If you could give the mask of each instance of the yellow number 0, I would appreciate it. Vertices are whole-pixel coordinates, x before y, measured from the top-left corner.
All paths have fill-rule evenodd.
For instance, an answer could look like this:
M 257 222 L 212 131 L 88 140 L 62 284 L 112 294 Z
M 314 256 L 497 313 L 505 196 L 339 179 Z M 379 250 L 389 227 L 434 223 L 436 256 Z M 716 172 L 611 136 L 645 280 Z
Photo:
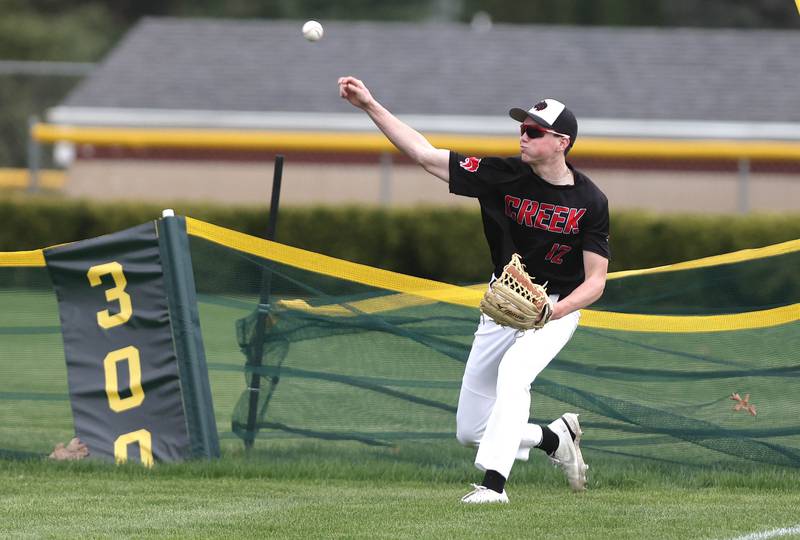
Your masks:
M 107 354 L 104 360 L 105 388 L 110 408 L 117 413 L 137 407 L 143 402 L 145 396 L 142 388 L 140 356 L 137 347 L 129 346 L 122 349 L 116 350 Z M 127 359 L 129 374 L 129 384 L 131 396 L 121 399 L 119 393 L 117 370 L 117 363 Z
M 111 275 L 115 286 L 105 291 L 105 297 L 108 302 L 117 301 L 119 305 L 119 312 L 113 315 L 107 310 L 97 312 L 97 321 L 99 326 L 105 329 L 109 329 L 127 322 L 130 318 L 132 314 L 132 308 L 130 296 L 125 291 L 127 281 L 124 275 L 122 265 L 116 262 L 111 262 L 105 264 L 97 265 L 90 268 L 87 273 L 87 276 L 91 286 L 95 287 L 102 284 L 101 277 L 105 275 Z
M 132 443 L 138 443 L 140 451 L 140 458 L 143 465 L 150 467 L 153 465 L 152 447 L 152 438 L 150 432 L 145 429 L 140 430 L 122 435 L 115 440 L 114 445 L 114 454 L 116 463 L 125 463 L 128 458 L 127 446 Z

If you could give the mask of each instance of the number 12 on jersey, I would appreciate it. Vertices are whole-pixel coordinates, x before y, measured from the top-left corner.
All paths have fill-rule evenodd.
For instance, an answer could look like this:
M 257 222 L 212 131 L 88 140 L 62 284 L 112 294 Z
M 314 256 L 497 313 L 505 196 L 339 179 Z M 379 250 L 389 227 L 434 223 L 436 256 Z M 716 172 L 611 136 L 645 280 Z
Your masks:
M 556 264 L 562 264 L 564 256 L 572 250 L 571 246 L 555 243 L 553 245 L 545 257 L 545 260 L 551 263 Z

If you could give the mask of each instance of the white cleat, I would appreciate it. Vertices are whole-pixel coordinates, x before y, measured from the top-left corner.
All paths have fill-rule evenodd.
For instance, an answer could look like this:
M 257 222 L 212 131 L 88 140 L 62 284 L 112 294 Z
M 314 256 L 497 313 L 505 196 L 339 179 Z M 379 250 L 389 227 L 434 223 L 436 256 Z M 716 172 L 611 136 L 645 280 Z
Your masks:
M 484 486 L 475 484 L 472 483 L 473 491 L 461 498 L 461 503 L 474 504 L 503 503 L 510 503 L 505 491 L 505 489 L 501 494 Z
M 583 460 L 579 445 L 582 433 L 578 419 L 578 414 L 572 413 L 565 413 L 558 419 L 547 425 L 559 438 L 559 445 L 557 449 L 550 457 L 551 462 L 563 470 L 573 491 L 584 491 L 586 487 L 586 471 L 588 467 Z M 570 430 L 575 437 L 574 442 Z

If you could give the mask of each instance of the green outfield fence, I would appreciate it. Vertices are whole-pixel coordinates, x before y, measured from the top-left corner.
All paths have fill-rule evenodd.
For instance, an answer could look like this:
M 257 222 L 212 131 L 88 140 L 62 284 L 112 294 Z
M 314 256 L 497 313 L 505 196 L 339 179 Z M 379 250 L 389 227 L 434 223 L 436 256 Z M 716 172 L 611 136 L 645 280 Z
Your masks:
M 186 217 L 203 340 L 223 458 L 251 445 L 269 455 L 270 449 L 320 440 L 392 450 L 421 441 L 445 451 L 455 448 L 455 412 L 461 375 L 479 315 L 477 307 L 484 285 L 459 287 L 360 265 L 252 237 Z M 800 468 L 800 362 L 796 353 L 800 348 L 800 240 L 668 266 L 611 274 L 603 298 L 583 314 L 575 337 L 533 384 L 531 420 L 544 423 L 568 410 L 581 413 L 586 460 L 596 457 L 703 466 L 770 464 Z M 70 438 L 73 429 L 57 306 L 42 251 L 0 253 L 0 455 L 10 458 L 45 455 L 55 443 Z

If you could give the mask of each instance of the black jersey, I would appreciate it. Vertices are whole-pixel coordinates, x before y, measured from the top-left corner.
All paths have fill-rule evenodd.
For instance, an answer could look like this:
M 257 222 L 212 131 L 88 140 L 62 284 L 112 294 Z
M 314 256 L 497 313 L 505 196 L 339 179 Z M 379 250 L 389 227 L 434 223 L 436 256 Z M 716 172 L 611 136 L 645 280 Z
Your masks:
M 584 281 L 583 251 L 588 250 L 610 259 L 608 199 L 588 177 L 568 165 L 573 172 L 574 184 L 567 186 L 552 185 L 536 175 L 520 158 L 468 157 L 451 151 L 449 166 L 449 184 L 451 193 L 479 198 L 485 234 L 491 253 L 495 276 L 499 277 L 514 252 L 519 253 L 529 273 L 539 285 L 548 282 L 548 292 L 566 296 Z

